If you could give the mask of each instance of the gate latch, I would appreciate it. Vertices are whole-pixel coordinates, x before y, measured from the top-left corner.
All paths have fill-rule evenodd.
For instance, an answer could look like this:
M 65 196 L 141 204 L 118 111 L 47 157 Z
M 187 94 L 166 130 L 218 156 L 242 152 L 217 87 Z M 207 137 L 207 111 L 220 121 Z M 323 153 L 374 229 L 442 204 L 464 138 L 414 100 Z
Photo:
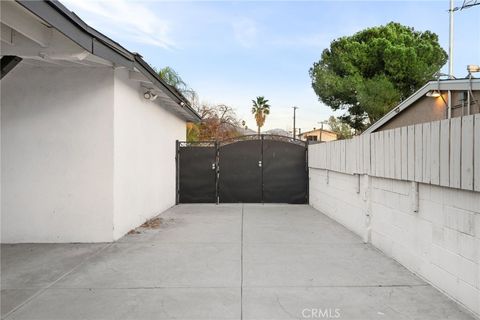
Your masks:
M 261 167 L 262 167 L 262 162 L 260 159 L 258 162 L 258 166 Z
M 214 169 L 215 171 L 216 166 L 215 162 L 214 164 L 213 162 L 211 167 L 213 171 Z

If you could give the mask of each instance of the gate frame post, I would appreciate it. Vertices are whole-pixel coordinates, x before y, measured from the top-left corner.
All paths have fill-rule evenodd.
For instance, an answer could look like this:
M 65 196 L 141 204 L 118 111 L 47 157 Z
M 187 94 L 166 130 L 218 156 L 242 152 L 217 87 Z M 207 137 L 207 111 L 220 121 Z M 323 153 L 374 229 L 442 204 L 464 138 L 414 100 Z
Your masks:
M 306 180 L 306 204 L 309 204 L 309 191 L 310 181 L 309 166 L 309 162 L 308 145 L 308 140 L 306 140 L 305 143 L 305 157 L 306 177 L 307 175 Z
M 176 187 L 175 194 L 175 204 L 178 205 L 179 203 L 179 150 L 180 144 L 179 140 L 176 140 L 176 144 L 175 159 L 176 164 L 175 183 L 175 189 Z
M 219 186 L 219 177 L 220 173 L 219 162 L 219 144 L 217 140 L 216 139 L 214 143 L 215 151 L 215 195 L 216 205 L 220 204 L 219 203 L 219 194 L 218 190 Z
M 261 203 L 264 204 L 264 165 L 264 156 L 263 158 L 264 152 L 264 134 L 261 134 Z

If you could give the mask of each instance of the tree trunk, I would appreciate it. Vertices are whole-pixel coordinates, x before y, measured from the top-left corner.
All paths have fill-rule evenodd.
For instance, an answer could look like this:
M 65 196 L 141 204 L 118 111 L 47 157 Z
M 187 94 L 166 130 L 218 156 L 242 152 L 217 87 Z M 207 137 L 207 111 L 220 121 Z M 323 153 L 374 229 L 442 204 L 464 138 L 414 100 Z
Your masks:
M 258 126 L 258 134 L 260 137 L 260 128 L 262 127 Z

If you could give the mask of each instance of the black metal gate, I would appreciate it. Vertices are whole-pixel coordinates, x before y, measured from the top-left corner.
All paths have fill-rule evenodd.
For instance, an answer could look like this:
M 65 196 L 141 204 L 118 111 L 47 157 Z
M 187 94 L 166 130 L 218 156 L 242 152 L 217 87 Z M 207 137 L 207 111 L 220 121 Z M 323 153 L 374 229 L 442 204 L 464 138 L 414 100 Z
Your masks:
M 308 203 L 308 174 L 306 142 L 282 136 L 268 135 L 249 135 L 218 142 L 197 142 L 193 143 L 177 142 L 177 203 L 238 203 Z
M 177 142 L 177 203 L 215 203 L 217 200 L 217 188 L 216 184 L 217 178 L 216 164 L 217 160 L 217 149 L 215 143 L 198 143 L 187 146 L 183 146 Z

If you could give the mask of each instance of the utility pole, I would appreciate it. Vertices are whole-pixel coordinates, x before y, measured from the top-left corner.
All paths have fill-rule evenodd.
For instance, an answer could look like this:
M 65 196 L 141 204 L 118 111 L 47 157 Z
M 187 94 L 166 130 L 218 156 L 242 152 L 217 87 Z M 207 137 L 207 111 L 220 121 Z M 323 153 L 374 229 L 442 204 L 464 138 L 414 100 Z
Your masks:
M 449 48 L 448 61 L 449 59 L 448 70 L 449 78 L 452 79 L 453 77 L 453 55 L 454 35 L 454 9 L 455 11 L 454 4 L 454 0 L 450 0 L 449 19 Z
M 294 106 L 292 107 L 294 112 L 293 115 L 293 138 L 296 139 L 296 109 L 300 108 L 298 107 Z

